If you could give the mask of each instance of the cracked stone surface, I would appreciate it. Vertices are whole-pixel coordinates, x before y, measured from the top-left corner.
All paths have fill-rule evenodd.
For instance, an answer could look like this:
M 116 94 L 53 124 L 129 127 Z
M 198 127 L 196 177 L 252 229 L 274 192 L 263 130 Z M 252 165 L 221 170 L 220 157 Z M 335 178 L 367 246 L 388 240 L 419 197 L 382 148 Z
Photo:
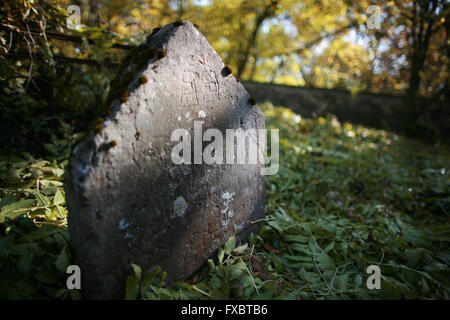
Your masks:
M 178 128 L 188 129 L 193 138 L 194 121 L 203 121 L 203 129 L 216 128 L 225 134 L 226 129 L 264 129 L 264 115 L 257 107 L 249 104 L 249 95 L 239 81 L 223 72 L 224 64 L 202 34 L 188 21 L 167 25 L 151 37 L 124 61 L 115 78 L 116 86 L 109 103 L 111 111 L 100 126 L 73 150 L 65 177 L 65 190 L 69 212 L 68 223 L 72 247 L 77 263 L 81 267 L 83 296 L 89 299 L 120 299 L 124 297 L 126 276 L 130 274 L 130 263 L 136 263 L 144 272 L 158 264 L 168 273 L 167 282 L 184 281 L 202 266 L 230 236 L 236 235 L 238 240 L 245 240 L 251 232 L 258 232 L 261 223 L 251 223 L 264 217 L 264 177 L 260 173 L 261 164 L 174 164 L 171 159 L 171 150 L 178 142 L 171 142 L 171 133 Z

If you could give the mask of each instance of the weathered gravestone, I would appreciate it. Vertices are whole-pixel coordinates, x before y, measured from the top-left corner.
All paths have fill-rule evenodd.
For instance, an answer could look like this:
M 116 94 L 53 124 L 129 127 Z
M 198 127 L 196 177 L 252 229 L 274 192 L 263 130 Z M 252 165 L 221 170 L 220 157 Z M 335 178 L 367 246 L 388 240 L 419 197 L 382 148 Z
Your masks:
M 264 177 L 260 172 L 261 164 L 174 164 L 171 157 L 172 148 L 179 142 L 171 141 L 172 132 L 182 127 L 194 137 L 194 121 L 203 121 L 203 129 L 216 128 L 225 134 L 226 129 L 264 128 L 264 114 L 249 102 L 249 95 L 241 84 L 229 72 L 205 38 L 190 22 L 185 21 L 167 25 L 153 35 L 125 59 L 112 85 L 111 112 L 89 137 L 73 149 L 65 181 L 71 242 L 82 276 L 82 289 L 86 299 L 123 298 L 126 275 L 130 274 L 130 264 L 134 263 L 146 270 L 158 264 L 168 273 L 167 282 L 185 280 L 194 272 L 231 236 L 236 234 L 238 240 L 242 240 L 259 228 L 260 223 L 251 223 L 264 217 Z M 195 156 L 192 150 L 192 163 Z

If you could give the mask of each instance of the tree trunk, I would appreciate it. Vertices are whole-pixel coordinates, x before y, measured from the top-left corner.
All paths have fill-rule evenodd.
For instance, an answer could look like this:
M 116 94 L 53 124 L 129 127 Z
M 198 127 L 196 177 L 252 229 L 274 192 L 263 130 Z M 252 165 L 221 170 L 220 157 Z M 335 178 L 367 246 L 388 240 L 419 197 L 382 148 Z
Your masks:
M 99 7 L 99 3 L 98 0 L 90 0 L 89 3 L 89 26 L 93 27 L 94 26 L 100 26 L 101 24 L 101 11 Z
M 410 75 L 408 88 L 405 97 L 404 107 L 405 115 L 404 129 L 406 134 L 413 137 L 418 134 L 417 125 L 421 112 L 417 99 L 418 94 L 421 82 L 421 78 L 420 74 L 423 70 L 429 46 L 430 39 L 431 39 L 437 3 L 437 1 L 432 1 L 431 6 L 428 1 L 422 1 L 420 0 L 415 2 L 413 11 L 412 26 L 412 51 L 410 61 L 411 65 L 410 70 Z M 416 30 L 418 26 L 419 30 Z
M 270 17 L 275 13 L 278 3 L 278 1 L 272 0 L 270 4 L 265 8 L 261 15 L 257 17 L 254 28 L 247 42 L 247 45 L 242 53 L 242 56 L 238 56 L 237 77 L 240 79 L 246 68 L 250 52 L 254 47 L 256 43 L 256 38 L 262 24 L 266 19 Z

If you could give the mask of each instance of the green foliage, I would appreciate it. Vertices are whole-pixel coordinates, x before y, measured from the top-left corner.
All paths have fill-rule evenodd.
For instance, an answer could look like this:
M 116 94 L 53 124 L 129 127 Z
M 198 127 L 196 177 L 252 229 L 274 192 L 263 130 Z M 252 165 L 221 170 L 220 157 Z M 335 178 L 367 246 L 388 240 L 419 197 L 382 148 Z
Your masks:
M 0 53 L 0 120 L 3 124 L 0 128 L 0 151 L 9 152 L 18 149 L 26 149 L 34 156 L 41 156 L 40 149 L 44 143 L 51 139 L 51 128 L 58 125 L 59 119 L 69 120 L 78 128 L 85 130 L 104 112 L 103 106 L 109 93 L 109 82 L 114 71 L 106 68 L 112 66 L 124 56 L 124 52 L 111 48 L 117 42 L 132 42 L 135 38 L 121 36 L 112 32 L 108 32 L 103 28 L 82 28 L 76 32 L 66 29 L 66 8 L 61 0 L 22 1 L 8 0 L 0 3 Z M 80 41 L 67 41 L 74 37 Z
M 65 271 L 71 260 L 71 256 L 68 246 L 69 237 L 67 232 L 66 223 L 66 212 L 63 185 L 63 164 L 55 160 L 51 162 L 41 159 L 35 159 L 28 154 L 23 159 L 15 158 L 1 158 L 1 167 L 8 169 L 2 171 L 1 175 L 2 179 L 8 180 L 9 187 L 1 189 L 0 210 L 0 299 L 23 299 L 61 298 L 68 293 L 64 288 L 66 276 Z
M 65 286 L 66 276 L 66 269 L 72 259 L 68 245 L 69 237 L 67 230 L 65 199 L 63 185 L 64 168 L 67 162 L 71 147 L 78 135 L 73 135 L 71 126 L 61 121 L 59 130 L 54 132 L 51 142 L 45 145 L 47 152 L 46 159 L 36 158 L 26 152 L 19 153 L 15 155 L 0 156 L 0 180 L 2 186 L 0 190 L 0 299 L 37 299 L 60 298 L 66 297 L 69 293 Z M 77 294 L 71 293 L 75 298 Z
M 291 111 L 266 104 L 264 108 L 268 128 L 280 128 L 280 173 L 267 178 L 266 222 L 259 235 L 252 234 L 247 243 L 239 244 L 233 236 L 191 281 L 166 286 L 166 273 L 156 266 L 150 270 L 144 270 L 132 264 L 132 272 L 126 280 L 124 298 L 129 299 L 314 299 L 449 299 L 450 230 L 448 224 L 450 206 L 449 151 L 444 148 L 438 149 L 382 131 L 341 123 L 332 115 L 315 119 L 302 119 Z M 70 264 L 76 264 L 69 251 L 62 175 L 70 149 L 76 138 L 68 125 L 61 121 L 59 131 L 48 145 L 46 159 L 37 159 L 26 153 L 0 157 L 0 178 L 2 183 L 0 202 L 0 298 L 17 299 L 48 298 L 80 299 L 79 292 L 67 290 L 65 268 Z M 382 276 L 381 290 L 366 290 L 366 268 L 373 264 L 380 265 Z

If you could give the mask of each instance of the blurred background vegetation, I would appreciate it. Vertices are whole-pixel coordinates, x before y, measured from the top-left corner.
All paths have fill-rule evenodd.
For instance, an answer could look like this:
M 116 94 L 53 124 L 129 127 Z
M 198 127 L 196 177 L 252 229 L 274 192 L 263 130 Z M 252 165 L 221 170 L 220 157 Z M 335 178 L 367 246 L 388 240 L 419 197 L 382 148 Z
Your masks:
M 416 102 L 418 96 L 440 100 L 449 98 L 449 70 L 450 56 L 449 33 L 449 5 L 447 1 L 399 0 L 395 1 L 299 0 L 224 1 L 202 0 L 4 0 L 0 6 L 0 111 L 2 124 L 0 148 L 5 151 L 21 146 L 35 153 L 51 134 L 48 124 L 56 123 L 58 118 L 66 119 L 78 128 L 85 129 L 99 114 L 108 94 L 110 80 L 117 65 L 130 49 L 143 41 L 151 33 L 153 28 L 178 20 L 186 19 L 196 23 L 223 60 L 232 66 L 234 75 L 243 80 L 310 87 L 347 89 L 354 93 L 362 91 L 405 95 L 404 124 L 405 133 L 417 136 L 415 124 L 420 116 L 420 109 Z M 67 8 L 71 5 L 79 5 L 82 25 L 76 30 L 67 29 Z M 380 10 L 379 29 L 368 29 L 368 19 L 374 19 L 373 12 L 368 11 L 369 5 L 376 5 Z

